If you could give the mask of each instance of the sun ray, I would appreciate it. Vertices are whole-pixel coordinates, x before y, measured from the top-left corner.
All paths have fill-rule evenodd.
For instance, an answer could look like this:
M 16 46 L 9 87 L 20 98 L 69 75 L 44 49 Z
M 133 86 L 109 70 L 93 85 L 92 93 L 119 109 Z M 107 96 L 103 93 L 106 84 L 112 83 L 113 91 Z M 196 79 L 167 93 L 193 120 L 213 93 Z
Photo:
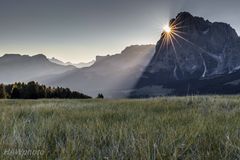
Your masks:
M 173 42 L 172 37 L 169 38 L 172 46 L 175 53 L 176 54 L 177 54 L 175 46 Z
M 184 46 L 180 43 L 182 42 L 186 42 L 191 45 L 194 46 L 194 49 L 200 49 L 201 51 L 201 53 L 199 53 L 205 64 L 205 62 L 203 56 L 203 54 L 207 54 L 211 56 L 212 54 L 207 51 L 203 48 L 195 44 L 186 38 L 188 34 L 188 32 L 184 29 L 190 26 L 185 26 L 183 25 L 184 21 L 180 21 L 177 17 L 175 20 L 169 23 L 170 24 L 163 27 L 163 31 L 164 31 L 161 36 L 159 52 L 160 51 L 165 47 L 166 55 L 164 56 L 167 56 L 172 53 L 171 52 L 170 49 L 173 50 L 175 57 L 174 64 L 175 62 L 175 66 L 174 73 L 176 70 L 178 65 L 179 68 L 179 57 L 176 45 L 175 46 L 176 42 L 182 49 L 183 47 Z M 203 77 L 206 72 L 206 66 L 203 75 Z M 182 72 L 181 68 L 180 71 Z M 175 75 L 176 77 L 178 76 L 176 75 Z M 176 74 L 175 72 L 174 74 Z M 184 74 L 183 72 L 182 74 Z M 182 40 L 184 41 L 181 41 Z
M 193 45 L 193 44 L 182 36 L 180 35 L 184 35 L 186 34 L 183 29 L 189 26 L 187 26 L 182 25 L 184 22 L 179 20 L 177 17 L 175 20 L 169 23 L 169 25 L 165 25 L 163 28 L 162 38 L 161 38 L 160 42 L 160 46 L 159 51 L 160 51 L 165 47 L 168 56 L 168 54 L 172 53 L 168 51 L 171 49 L 172 49 L 174 53 L 176 58 L 175 65 L 178 65 L 179 61 L 179 58 L 177 53 L 177 49 L 175 45 L 177 43 L 181 48 L 183 47 L 181 43 L 177 40 L 180 39 L 182 39 L 187 42 Z
M 162 38 L 161 44 L 159 50 L 160 52 L 162 48 L 165 44 L 165 38 Z M 165 36 L 164 34 L 163 36 Z
M 174 35 L 182 39 L 183 40 L 184 40 L 189 43 L 193 45 L 195 45 L 193 43 L 183 37 L 177 33 L 173 33 Z
M 165 25 L 163 28 L 166 33 L 170 33 L 172 29 L 169 25 Z
M 178 45 L 182 48 L 182 46 L 175 36 L 172 36 L 172 38 L 176 41 Z
M 175 35 L 184 40 L 195 47 L 199 48 L 199 49 L 205 53 L 210 54 L 212 53 L 210 53 L 201 47 L 200 47 L 197 45 L 191 42 L 183 37 L 176 33 L 172 33 Z

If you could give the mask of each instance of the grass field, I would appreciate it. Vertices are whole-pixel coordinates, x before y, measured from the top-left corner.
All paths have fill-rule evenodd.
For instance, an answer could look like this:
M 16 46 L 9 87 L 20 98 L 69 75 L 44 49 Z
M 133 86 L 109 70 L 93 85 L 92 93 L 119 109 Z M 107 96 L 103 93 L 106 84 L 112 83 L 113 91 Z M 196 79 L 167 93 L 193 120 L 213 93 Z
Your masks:
M 204 97 L 172 97 L 144 100 L 38 100 L 34 101 L 28 100 L 0 100 L 0 159 L 89 159 L 98 159 L 102 160 L 123 159 L 143 160 L 156 159 L 240 159 L 240 97 L 236 96 L 208 96 Z

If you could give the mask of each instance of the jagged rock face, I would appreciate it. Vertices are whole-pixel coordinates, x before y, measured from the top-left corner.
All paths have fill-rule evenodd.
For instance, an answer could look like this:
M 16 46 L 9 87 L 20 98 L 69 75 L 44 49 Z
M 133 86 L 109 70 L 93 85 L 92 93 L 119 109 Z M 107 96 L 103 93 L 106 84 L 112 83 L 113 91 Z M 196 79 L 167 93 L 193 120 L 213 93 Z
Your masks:
M 196 79 L 205 78 L 220 74 L 230 73 L 240 68 L 240 39 L 234 29 L 228 24 L 216 22 L 212 23 L 199 17 L 195 17 L 186 12 L 182 12 L 174 19 L 170 20 L 169 25 L 173 28 L 171 33 L 172 41 L 167 38 L 167 33 L 163 33 L 160 40 L 157 44 L 156 48 L 156 52 L 149 66 L 146 70 L 145 74 L 151 76 L 155 75 L 155 81 L 183 80 L 190 79 Z

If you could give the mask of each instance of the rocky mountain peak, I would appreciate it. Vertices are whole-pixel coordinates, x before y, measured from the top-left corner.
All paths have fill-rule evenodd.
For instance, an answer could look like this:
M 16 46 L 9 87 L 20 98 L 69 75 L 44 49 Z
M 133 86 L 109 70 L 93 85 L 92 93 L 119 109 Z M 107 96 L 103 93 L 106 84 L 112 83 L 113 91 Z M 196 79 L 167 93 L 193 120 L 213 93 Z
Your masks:
M 196 79 L 206 78 L 221 74 L 226 74 L 231 73 L 240 68 L 240 39 L 234 29 L 229 24 L 217 22 L 211 22 L 201 17 L 194 16 L 187 12 L 182 12 L 168 22 L 172 30 L 170 33 L 163 32 L 160 39 L 157 44 L 155 54 L 150 64 L 145 73 L 146 77 L 155 75 L 155 81 L 160 81 Z
M 170 20 L 170 26 L 177 27 L 176 31 L 177 30 L 179 32 L 183 32 L 183 34 L 188 34 L 188 38 L 199 38 L 199 36 L 201 36 L 205 35 L 205 37 L 209 36 L 211 38 L 220 38 L 227 40 L 232 40 L 234 41 L 239 38 L 235 30 L 228 24 L 220 22 L 213 22 L 213 23 L 201 17 L 194 16 L 187 12 L 180 12 L 176 17 L 176 18 Z

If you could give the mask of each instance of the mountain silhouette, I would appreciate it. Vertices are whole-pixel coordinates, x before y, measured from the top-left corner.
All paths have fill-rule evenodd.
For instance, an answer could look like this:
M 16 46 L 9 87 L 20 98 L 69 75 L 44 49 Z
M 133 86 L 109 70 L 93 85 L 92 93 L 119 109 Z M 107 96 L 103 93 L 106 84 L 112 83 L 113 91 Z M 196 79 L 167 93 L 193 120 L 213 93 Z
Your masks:
M 80 91 L 94 97 L 99 93 L 103 93 L 105 97 L 112 98 L 120 97 L 124 97 L 128 96 L 128 92 L 132 89 L 136 82 L 139 78 L 151 59 L 154 53 L 155 49 L 155 45 L 144 45 L 140 46 L 136 44 L 125 49 L 119 54 L 103 56 L 96 56 L 96 62 L 92 66 L 85 68 L 72 70 L 61 74 L 42 77 L 40 82 L 52 86 L 60 86 L 70 88 L 70 89 Z
M 95 61 L 93 60 L 89 62 L 84 63 L 84 62 L 75 63 L 67 62 L 66 63 L 62 61 L 57 59 L 54 57 L 53 57 L 50 59 L 48 60 L 50 61 L 57 64 L 65 66 L 70 66 L 68 65 L 74 66 L 78 68 L 82 68 L 89 67 L 95 63 Z
M 27 82 L 33 80 L 39 81 L 39 77 L 55 74 L 58 74 L 63 73 L 70 70 L 76 69 L 76 67 L 72 66 L 64 66 L 53 63 L 48 60 L 46 56 L 41 54 L 33 56 L 14 54 L 5 54 L 4 56 L 0 57 L 0 78 L 1 82 L 0 83 L 11 84 L 9 83 L 20 82 Z

